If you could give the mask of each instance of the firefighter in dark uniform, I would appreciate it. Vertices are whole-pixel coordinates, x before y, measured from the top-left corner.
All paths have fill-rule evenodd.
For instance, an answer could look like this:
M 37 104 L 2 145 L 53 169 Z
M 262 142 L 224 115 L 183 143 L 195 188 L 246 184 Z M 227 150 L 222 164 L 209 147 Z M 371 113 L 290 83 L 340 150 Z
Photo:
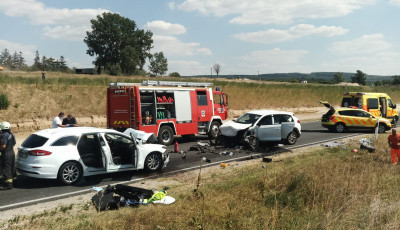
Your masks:
M 16 175 L 15 164 L 15 155 L 13 147 L 15 146 L 16 142 L 14 134 L 11 131 L 11 127 L 10 123 L 6 122 L 2 122 L 0 126 L 2 132 L 0 138 L 1 164 L 2 174 L 5 182 L 3 187 L 0 187 L 0 190 L 9 190 L 13 188 L 13 179 Z

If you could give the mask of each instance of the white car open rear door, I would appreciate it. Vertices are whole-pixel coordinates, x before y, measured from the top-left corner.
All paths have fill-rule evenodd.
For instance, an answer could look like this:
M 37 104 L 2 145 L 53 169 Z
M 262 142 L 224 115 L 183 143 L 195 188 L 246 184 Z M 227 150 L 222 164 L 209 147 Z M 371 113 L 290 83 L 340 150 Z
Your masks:
M 295 123 L 293 122 L 282 122 L 281 125 L 281 137 L 282 139 L 286 139 L 288 135 L 292 130 L 293 132 L 294 126 L 295 128 Z

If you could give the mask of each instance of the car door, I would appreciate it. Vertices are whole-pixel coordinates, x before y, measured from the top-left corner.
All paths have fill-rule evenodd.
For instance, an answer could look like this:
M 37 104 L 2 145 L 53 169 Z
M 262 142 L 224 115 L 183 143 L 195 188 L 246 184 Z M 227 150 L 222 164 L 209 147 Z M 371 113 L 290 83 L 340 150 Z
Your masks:
M 365 127 L 371 128 L 375 127 L 377 120 L 374 116 L 373 118 L 371 114 L 364 111 L 357 111 L 357 116 L 359 121 L 363 124 L 362 127 L 365 128 L 367 128 Z
M 256 124 L 256 133 L 260 141 L 280 141 L 281 139 L 281 125 L 279 124 L 274 124 L 273 116 L 271 115 L 267 115 L 260 119 Z
M 110 160 L 108 164 L 108 172 L 117 171 L 122 171 L 135 169 L 137 166 L 137 152 L 135 143 L 132 138 L 126 137 L 126 136 L 114 133 L 104 133 L 104 137 L 106 141 L 110 157 Z
M 277 123 L 281 124 L 281 137 L 282 139 L 286 139 L 288 136 L 290 132 L 292 132 L 295 126 L 295 124 L 294 120 L 292 116 L 287 114 L 277 114 L 279 115 L 274 115 L 274 123 Z

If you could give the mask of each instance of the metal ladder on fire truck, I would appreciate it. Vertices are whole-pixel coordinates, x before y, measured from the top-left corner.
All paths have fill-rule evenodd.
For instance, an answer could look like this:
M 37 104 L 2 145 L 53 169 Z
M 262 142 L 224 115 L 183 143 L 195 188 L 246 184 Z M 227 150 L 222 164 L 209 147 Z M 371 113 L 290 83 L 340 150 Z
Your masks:
M 142 84 L 140 85 L 145 86 L 163 86 L 182 87 L 209 87 L 213 86 L 213 83 L 197 82 L 184 82 L 166 81 L 161 81 L 147 80 L 143 80 Z

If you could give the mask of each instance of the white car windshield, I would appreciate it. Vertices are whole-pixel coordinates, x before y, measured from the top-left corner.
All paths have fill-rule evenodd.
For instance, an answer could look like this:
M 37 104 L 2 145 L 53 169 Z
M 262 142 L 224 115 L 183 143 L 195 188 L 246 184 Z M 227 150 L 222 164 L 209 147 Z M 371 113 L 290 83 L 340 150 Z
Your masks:
M 262 115 L 247 113 L 238 118 L 235 122 L 243 124 L 254 124 L 261 116 Z

